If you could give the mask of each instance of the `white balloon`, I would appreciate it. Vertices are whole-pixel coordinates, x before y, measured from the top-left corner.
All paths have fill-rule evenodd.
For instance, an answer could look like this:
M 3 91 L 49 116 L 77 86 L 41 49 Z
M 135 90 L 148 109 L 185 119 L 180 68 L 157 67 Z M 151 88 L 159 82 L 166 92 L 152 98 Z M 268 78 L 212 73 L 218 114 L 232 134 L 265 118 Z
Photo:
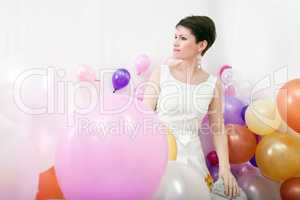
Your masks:
M 248 200 L 260 200 L 265 199 L 280 200 L 280 184 L 271 181 L 259 175 L 252 175 L 248 176 L 243 176 L 238 179 L 239 186 L 244 190 L 247 195 Z
M 17 125 L 13 123 L 1 116 L 0 121 L 1 126 L 0 137 L 0 199 L 22 200 L 27 199 L 34 199 L 38 186 L 38 172 L 36 158 L 34 149 L 32 148 L 28 139 L 21 131 L 16 129 Z
M 208 199 L 210 196 L 209 190 L 201 175 L 199 174 L 200 172 L 192 168 L 187 165 L 182 164 L 175 161 L 169 161 L 167 168 L 166 173 L 163 177 L 159 189 L 155 195 L 154 200 L 176 200 L 199 199 Z
M 47 115 L 32 116 L 26 120 L 26 122 L 24 125 L 24 131 L 29 140 L 30 144 L 36 153 L 38 165 L 38 171 L 44 171 L 48 169 L 54 165 L 54 158 L 57 144 L 60 138 L 60 136 L 67 128 L 67 123 L 65 119 L 65 115 L 61 114 L 45 114 Z

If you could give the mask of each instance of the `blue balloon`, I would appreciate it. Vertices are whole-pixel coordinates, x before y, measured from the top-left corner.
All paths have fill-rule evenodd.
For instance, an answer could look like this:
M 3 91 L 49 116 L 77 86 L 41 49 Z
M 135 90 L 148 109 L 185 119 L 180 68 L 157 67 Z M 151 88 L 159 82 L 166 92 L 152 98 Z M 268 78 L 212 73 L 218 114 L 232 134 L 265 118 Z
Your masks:
M 250 163 L 255 167 L 257 167 L 256 159 L 255 155 L 250 159 Z
M 248 105 L 247 105 L 243 107 L 241 111 L 241 117 L 243 120 L 244 122 L 245 120 L 245 116 L 246 110 L 248 107 Z

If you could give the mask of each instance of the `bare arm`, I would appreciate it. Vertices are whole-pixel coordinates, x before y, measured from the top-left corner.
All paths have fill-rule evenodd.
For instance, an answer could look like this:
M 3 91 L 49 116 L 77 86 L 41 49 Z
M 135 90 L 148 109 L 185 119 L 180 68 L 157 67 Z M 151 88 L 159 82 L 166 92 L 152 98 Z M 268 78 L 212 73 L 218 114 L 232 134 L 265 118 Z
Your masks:
M 158 67 L 154 69 L 150 77 L 145 86 L 144 94 L 143 99 L 143 103 L 149 107 L 154 111 L 156 110 L 156 107 L 158 98 L 160 91 L 160 71 L 160 67 Z
M 216 86 L 214 90 L 214 96 L 209 106 L 208 115 L 213 134 L 213 139 L 217 154 L 218 154 L 219 162 L 220 169 L 228 169 L 230 168 L 228 152 L 228 141 L 224 126 L 223 109 L 222 103 L 223 99 L 222 94 L 222 87 L 220 81 L 218 80 L 216 84 Z
M 225 131 L 223 113 L 223 104 L 222 106 L 223 99 L 222 86 L 220 81 L 218 80 L 215 87 L 214 92 L 214 96 L 209 106 L 208 115 L 213 134 L 213 139 L 216 150 L 219 160 L 219 177 L 223 178 L 224 183 L 225 187 L 225 194 L 231 196 L 235 196 L 239 194 L 239 189 L 236 181 L 234 177 L 231 172 L 230 167 L 228 149 L 228 139 L 227 135 Z

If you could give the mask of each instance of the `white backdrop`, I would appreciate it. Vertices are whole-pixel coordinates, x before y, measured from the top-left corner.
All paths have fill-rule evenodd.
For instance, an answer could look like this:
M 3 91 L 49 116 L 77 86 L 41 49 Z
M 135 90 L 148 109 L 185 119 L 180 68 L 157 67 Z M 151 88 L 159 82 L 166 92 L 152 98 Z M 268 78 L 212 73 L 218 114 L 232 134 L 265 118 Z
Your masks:
M 300 32 L 298 11 L 300 7 L 300 3 L 296 1 L 289 1 L 271 0 L 267 1 L 249 0 L 244 1 L 232 0 L 223 1 L 219 0 L 212 1 L 206 0 L 173 1 L 169 0 L 163 1 L 154 0 L 150 1 L 85 0 L 43 1 L 31 0 L 23 1 L 17 0 L 5 1 L 0 2 L 0 23 L 1 27 L 0 38 L 0 63 L 17 63 L 26 66 L 43 66 L 56 65 L 67 67 L 82 64 L 89 64 L 99 67 L 123 66 L 131 69 L 134 58 L 141 53 L 145 53 L 149 55 L 152 61 L 152 67 L 158 64 L 171 53 L 175 25 L 181 18 L 191 14 L 198 15 L 207 15 L 212 17 L 216 23 L 218 38 L 212 49 L 208 52 L 203 61 L 205 68 L 214 73 L 220 65 L 226 63 L 230 64 L 247 79 L 255 80 L 260 78 L 266 74 L 283 66 L 289 66 L 290 78 L 298 77 L 300 73 L 296 54 L 300 41 L 297 37 Z M 7 68 L 2 64 L 1 68 Z
M 212 48 L 208 51 L 203 60 L 203 67 L 215 75 L 222 64 L 229 64 L 233 66 L 235 76 L 240 82 L 247 81 L 252 87 L 263 80 L 267 80 L 267 87 L 273 84 L 281 84 L 289 79 L 300 78 L 300 63 L 297 49 L 300 45 L 300 23 L 299 18 L 300 2 L 291 0 L 270 0 L 266 1 L 252 0 L 191 0 L 187 1 L 167 0 L 163 1 L 159 0 L 144 1 L 138 0 L 50 0 L 46 1 L 34 0 L 0 0 L 0 122 L 1 126 L 0 137 L 3 144 L 10 145 L 9 138 L 14 138 L 10 141 L 22 141 L 24 131 L 16 121 L 16 116 L 22 117 L 17 109 L 12 109 L 13 103 L 11 85 L 17 69 L 54 66 L 72 71 L 82 64 L 90 65 L 95 68 L 113 68 L 126 67 L 132 74 L 135 73 L 133 63 L 137 55 L 144 53 L 151 57 L 151 69 L 163 62 L 171 54 L 175 25 L 182 18 L 189 15 L 208 15 L 215 21 L 217 32 L 217 39 Z M 6 168 L 0 167 L 0 176 L 2 180 L 16 171 L 28 174 L 24 167 L 36 164 L 27 162 L 36 160 L 37 156 L 46 162 L 37 170 L 46 169 L 53 161 L 53 145 L 49 144 L 44 153 L 41 149 L 33 151 L 32 147 L 22 142 L 11 146 L 13 156 L 8 163 L 4 156 L 0 155 L 0 163 L 7 163 Z M 32 173 L 29 177 L 19 176 L 15 183 L 19 183 L 18 188 L 12 187 L 11 195 L 17 194 L 25 196 L 25 192 L 32 200 L 35 193 L 37 182 L 36 174 Z M 44 82 L 38 81 L 30 83 L 33 87 L 28 90 L 30 101 L 46 103 L 43 98 L 37 98 L 44 94 L 45 89 Z M 46 120 L 39 123 L 32 123 L 36 127 L 35 134 L 44 131 L 58 131 L 43 127 L 43 123 L 48 124 Z M 39 154 L 13 154 L 16 149 L 22 152 L 38 152 Z M 49 142 L 50 135 L 40 134 L 45 142 Z M 2 194 L 0 190 L 0 199 L 13 199 Z M 30 183 L 25 189 L 23 182 Z M 14 164 L 23 162 L 29 165 Z M 11 169 L 9 174 L 4 170 Z M 13 126 L 9 120 L 14 121 Z

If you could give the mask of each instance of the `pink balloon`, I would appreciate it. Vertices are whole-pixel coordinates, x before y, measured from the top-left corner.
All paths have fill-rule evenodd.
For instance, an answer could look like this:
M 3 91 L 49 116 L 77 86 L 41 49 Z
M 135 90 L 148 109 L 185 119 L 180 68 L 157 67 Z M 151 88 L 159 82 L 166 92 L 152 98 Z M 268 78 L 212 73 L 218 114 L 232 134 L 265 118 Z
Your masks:
M 199 135 L 202 146 L 203 152 L 204 150 L 204 155 L 208 155 L 207 154 L 215 149 L 213 141 L 213 137 L 210 125 L 209 124 L 209 120 L 207 115 L 206 114 L 201 122 L 199 131 Z
M 224 64 L 226 65 L 221 66 L 219 70 L 219 75 L 221 82 L 222 80 L 223 85 L 228 86 L 226 85 L 231 85 L 233 80 L 233 74 L 232 67 L 230 65 Z
M 135 61 L 136 71 L 137 69 L 137 74 L 140 75 L 148 69 L 150 65 L 150 60 L 148 56 L 144 54 L 142 54 L 138 56 Z
M 235 93 L 235 89 L 233 85 L 228 85 L 230 86 L 225 86 L 224 91 L 224 95 L 229 96 L 235 96 L 236 92 Z
M 107 94 L 101 104 L 106 112 L 91 113 L 77 120 L 77 125 L 65 133 L 61 133 L 63 136 L 61 142 L 58 146 L 56 157 L 56 167 L 58 182 L 67 200 L 98 199 L 102 199 L 111 200 L 115 199 L 134 200 L 150 200 L 158 187 L 162 176 L 166 167 L 168 156 L 168 150 L 166 132 L 166 128 L 160 123 L 156 114 L 148 108 L 141 102 L 127 96 L 116 95 L 112 96 Z
M 80 67 L 77 72 L 77 76 L 78 80 L 83 81 L 95 81 L 96 79 L 96 71 L 95 73 L 94 69 L 87 65 L 84 65 Z

